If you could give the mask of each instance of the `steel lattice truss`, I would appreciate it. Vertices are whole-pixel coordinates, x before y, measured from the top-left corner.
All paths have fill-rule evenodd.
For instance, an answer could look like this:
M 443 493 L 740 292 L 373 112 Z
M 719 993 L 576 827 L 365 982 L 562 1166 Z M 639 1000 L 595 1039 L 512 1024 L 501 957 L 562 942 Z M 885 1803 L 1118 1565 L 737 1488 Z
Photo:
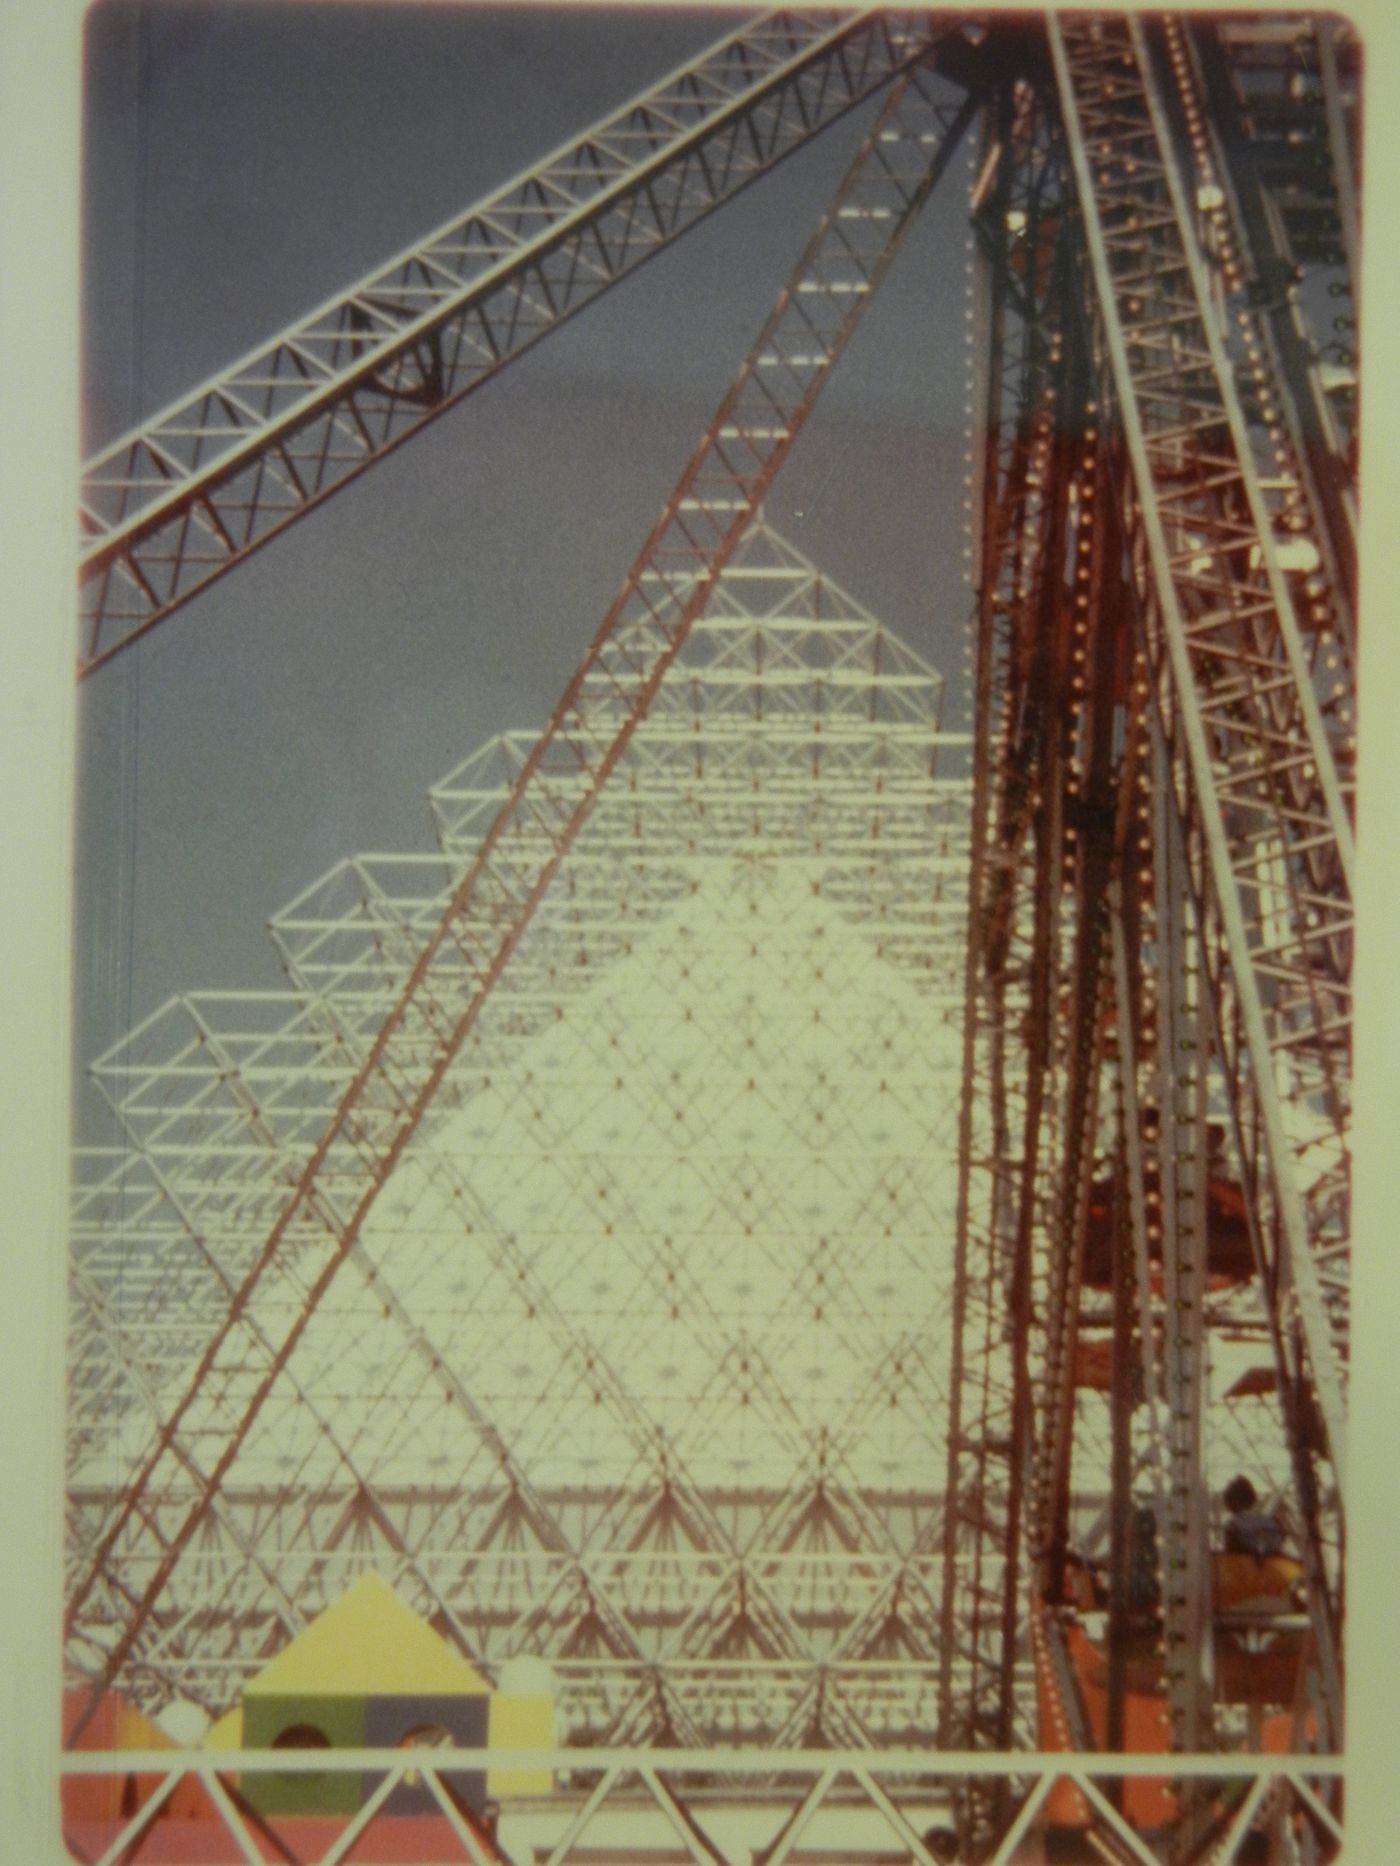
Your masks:
M 1098 1746 L 1072 1645 L 1085 1620 L 1068 1564 L 1101 1554 L 1109 1747 L 1122 1743 L 1130 1692 L 1151 1675 L 1176 1746 L 1189 1751 L 1238 1741 L 1245 1702 L 1291 1707 L 1293 1742 L 1335 1744 L 1340 1732 L 1337 1556 L 1343 1471 L 1352 830 L 1347 500 L 1320 496 L 1346 476 L 1340 424 L 1317 427 L 1290 391 L 1278 329 L 1305 327 L 1292 275 L 1271 305 L 1222 153 L 1224 124 L 1205 109 L 1204 69 L 1255 113 L 1244 165 L 1264 167 L 1258 92 L 1281 63 L 1305 109 L 1289 117 L 1292 178 L 1273 148 L 1275 188 L 1303 174 L 1314 205 L 1347 164 L 1340 103 L 1309 58 L 1311 26 L 1278 51 L 1284 27 L 1209 29 L 1069 17 L 1049 27 L 1050 79 L 1004 98 L 979 212 L 989 269 L 989 366 L 959 1264 L 958 1364 L 948 1498 L 948 1542 L 986 1582 L 968 1594 L 946 1568 L 945 1653 L 971 1667 L 971 1690 L 945 1690 L 945 1740 L 1005 1746 L 1016 1739 L 1017 1557 L 1027 1561 L 1041 1736 L 1073 1747 Z M 1308 1591 L 1308 1644 L 1289 1686 L 1246 1676 L 1229 1614 L 1212 1601 L 1212 1502 L 1234 1465 L 1264 1476 L 1295 1518 Z M 983 1845 L 1008 1819 L 998 1784 L 969 1782 L 962 1830 Z M 1213 1820 L 1203 1790 L 1181 1789 L 1175 1846 L 1208 1847 Z M 1226 1272 L 1219 1238 L 1225 1201 L 1239 1200 L 1251 1253 Z M 1074 1494 L 1093 1472 L 1112 1499 L 1104 1517 L 1086 1522 Z M 1320 346 L 1310 356 L 1312 390 L 1339 382 Z M 1321 258 L 1346 276 L 1337 213 Z M 1249 1455 L 1230 1428 L 1252 1412 Z
M 476 1025 L 361 1236 L 348 1278 L 305 1337 L 129 1666 L 148 1692 L 229 1704 L 243 1679 L 367 1565 L 378 1565 L 488 1668 L 521 1651 L 554 1659 L 577 1740 L 769 1740 L 926 1738 L 932 1733 L 932 1611 L 939 1589 L 937 1488 L 947 1388 L 944 1277 L 926 1269 L 949 1258 L 965 881 L 965 784 L 935 775 L 940 679 L 772 530 L 750 532 L 579 840 L 489 1011 Z M 292 988 L 284 997 L 193 996 L 170 1004 L 97 1066 L 133 1151 L 93 1167 L 79 1206 L 73 1450 L 73 1559 L 79 1571 L 111 1516 L 110 1472 L 140 1453 L 349 1078 L 532 746 L 507 733 L 435 787 L 440 853 L 346 861 L 273 920 Z M 160 1546 L 142 1531 L 112 1550 L 74 1652 L 100 1651 L 122 1596 L 141 1589 Z M 213 1399 L 181 1434 L 194 1460 L 223 1427 Z M 177 1521 L 190 1487 L 165 1483 L 153 1507 Z
M 436 787 L 437 853 L 347 861 L 275 918 L 289 993 L 179 999 L 97 1065 L 130 1145 L 83 1169 L 74 1260 L 70 1658 L 81 1675 L 217 1706 L 361 1566 L 376 1565 L 488 1670 L 518 1652 L 549 1656 L 577 1744 L 1123 1749 L 1146 1702 L 1178 1756 L 1259 1746 L 1266 1711 L 1298 1752 L 1340 1748 L 1349 1220 L 1356 503 L 1357 47 L 1335 21 L 1060 15 L 1048 23 L 781 14 L 747 30 L 93 463 L 91 659 L 111 653 L 856 100 L 892 78 L 889 99 L 541 738 L 501 736 Z M 936 777 L 938 677 L 757 517 L 760 502 L 914 219 L 975 117 L 980 413 L 972 785 Z M 986 1767 L 950 1784 L 968 1856 L 1007 1858 L 1032 1820 L 1117 1855 L 1234 1858 L 1254 1823 L 1278 1859 L 1330 1858 L 1339 1788 L 1330 1764 L 1293 1807 L 1258 1781 L 1235 1814 L 1188 1768 L 1151 1821 L 1085 1780 L 1065 1793 Z M 1250 1619 L 1217 1598 L 1218 1491 L 1243 1468 L 1285 1519 L 1300 1571 L 1287 1611 Z M 770 1791 L 781 1857 L 836 1775 Z M 725 1855 L 646 1769 L 639 1775 L 697 1861 Z M 911 1858 L 933 1858 L 915 1826 L 890 1817 Z
M 859 101 L 924 56 L 948 30 L 925 13 L 843 15 L 782 11 L 748 25 L 408 250 L 95 457 L 85 469 L 81 512 L 85 631 L 81 666 L 100 665 L 322 500 L 371 465 Z

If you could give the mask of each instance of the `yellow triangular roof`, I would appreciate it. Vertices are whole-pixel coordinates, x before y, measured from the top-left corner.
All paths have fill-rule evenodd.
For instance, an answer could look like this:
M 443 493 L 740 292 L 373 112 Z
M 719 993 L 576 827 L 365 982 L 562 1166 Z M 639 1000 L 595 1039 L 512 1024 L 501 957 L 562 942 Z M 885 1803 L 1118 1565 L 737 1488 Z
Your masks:
M 248 1685 L 245 1696 L 278 1695 L 362 1696 L 373 1694 L 471 1695 L 487 1692 L 491 1687 L 422 1620 L 378 1574 L 365 1572 L 338 1601 L 328 1607 Z
M 239 1703 L 214 1722 L 204 1736 L 203 1745 L 207 1750 L 235 1750 L 242 1747 L 243 1708 Z

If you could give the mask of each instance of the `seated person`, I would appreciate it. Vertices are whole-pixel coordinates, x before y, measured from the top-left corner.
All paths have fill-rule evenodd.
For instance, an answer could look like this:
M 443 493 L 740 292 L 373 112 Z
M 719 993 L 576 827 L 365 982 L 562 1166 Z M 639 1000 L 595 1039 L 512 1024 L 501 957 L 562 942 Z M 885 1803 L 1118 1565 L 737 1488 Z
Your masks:
M 1216 1610 L 1235 1615 L 1274 1617 L 1303 1606 L 1303 1571 L 1300 1563 L 1284 1552 L 1284 1527 L 1277 1515 L 1259 1510 L 1257 1494 L 1247 1477 L 1236 1476 L 1222 1496 L 1227 1510 L 1223 1551 L 1214 1556 L 1213 1578 Z
M 1224 1546 L 1227 1553 L 1251 1555 L 1260 1561 L 1282 1554 L 1284 1545 L 1283 1528 L 1277 1516 L 1259 1509 L 1257 1493 L 1247 1477 L 1241 1475 L 1234 1478 L 1223 1493 L 1223 1500 L 1227 1514 L 1224 1533 Z

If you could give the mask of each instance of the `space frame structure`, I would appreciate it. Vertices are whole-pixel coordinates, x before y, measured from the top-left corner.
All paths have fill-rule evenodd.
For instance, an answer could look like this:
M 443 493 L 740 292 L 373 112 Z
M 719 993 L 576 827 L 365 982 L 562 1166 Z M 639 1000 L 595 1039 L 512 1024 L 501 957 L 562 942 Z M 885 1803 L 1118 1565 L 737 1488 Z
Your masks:
M 1010 1858 L 1029 1833 L 1106 1858 L 1328 1860 L 1340 1821 L 1354 844 L 1359 48 L 1330 16 L 768 14 L 99 456 L 85 480 L 84 672 L 100 666 L 847 108 L 883 90 L 880 113 L 540 739 L 506 734 L 437 787 L 438 854 L 348 861 L 277 917 L 291 992 L 274 1000 L 182 999 L 97 1066 L 131 1144 L 80 1175 L 74 1266 L 69 1661 L 91 1688 L 219 1702 L 361 1562 L 388 1566 L 450 1639 L 489 1670 L 517 1651 L 550 1656 L 586 1768 L 563 1776 L 545 1854 L 563 1860 L 612 1811 L 615 1851 L 654 1848 L 638 1797 L 684 1857 L 802 1857 L 857 1801 L 906 1857 Z M 980 455 L 973 518 L 976 653 L 969 785 L 938 776 L 938 677 L 761 518 L 762 500 L 920 209 L 973 146 Z M 1242 1608 L 1222 1593 L 1220 1488 L 1248 1468 L 1298 1556 L 1288 1600 Z M 685 1225 L 720 1269 L 760 1233 L 784 1295 L 736 1329 L 679 1236 Z M 782 1085 L 768 1116 L 801 1169 L 847 1175 L 805 1211 L 741 1111 L 743 1084 Z M 559 1238 L 623 1239 L 647 1299 L 591 1289 Z M 709 1430 L 662 1380 L 665 1290 L 698 1358 Z M 666 1113 L 665 1179 L 695 1173 L 671 1204 L 637 1157 L 610 1179 L 618 1131 Z M 1157 1707 L 1154 1817 L 1124 1787 L 1142 1703 Z M 501 1338 L 468 1368 L 445 1347 L 454 1293 Z M 937 1212 L 917 1170 L 942 1147 L 955 1163 L 953 1210 Z M 443 1292 L 442 1240 L 471 1234 L 474 1286 Z M 948 1288 L 905 1245 L 942 1228 L 956 1240 Z M 373 1407 L 336 1382 L 348 1352 L 373 1365 Z M 561 1116 L 617 1087 L 612 1133 Z M 809 1377 L 792 1338 L 797 1317 L 833 1343 Z M 761 1484 L 737 1483 L 715 1447 L 740 1443 Z M 656 1340 L 642 1401 L 623 1365 Z M 1264 1723 L 1302 1760 L 1265 1767 Z M 494 1139 L 505 1179 L 462 1164 Z M 836 1054 L 861 1094 L 830 1093 Z M 870 1481 L 878 1444 L 902 1481 Z M 469 1855 L 498 1846 L 467 1822 Z

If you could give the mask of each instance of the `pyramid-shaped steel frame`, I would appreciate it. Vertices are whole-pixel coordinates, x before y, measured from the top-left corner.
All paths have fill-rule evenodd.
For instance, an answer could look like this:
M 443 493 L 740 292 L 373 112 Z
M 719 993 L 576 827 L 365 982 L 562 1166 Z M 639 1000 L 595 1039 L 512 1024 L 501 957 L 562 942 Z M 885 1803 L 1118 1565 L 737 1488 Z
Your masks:
M 579 1736 L 655 1738 L 654 1671 L 666 1674 L 665 1714 L 694 1740 L 796 1741 L 817 1716 L 833 1735 L 931 1734 L 933 1657 L 924 1631 L 938 1593 L 938 1512 L 965 887 L 966 782 L 938 775 L 940 676 L 799 552 L 762 524 L 749 533 L 562 872 L 492 1008 L 461 1053 L 363 1237 L 354 1282 L 305 1339 L 170 1600 L 171 1625 L 203 1607 L 188 1647 L 161 1628 L 134 1669 L 150 1690 L 227 1706 L 241 1678 L 365 1565 L 386 1570 L 475 1658 L 493 1666 L 521 1651 L 553 1659 Z M 528 749 L 526 735 L 501 734 L 433 788 L 438 853 L 346 860 L 272 918 L 292 990 L 271 996 L 192 994 L 170 1002 L 95 1067 L 131 1142 L 80 1193 L 71 1480 L 81 1561 L 157 1407 L 194 1358 L 285 1187 L 285 1172 L 383 1017 L 423 937 Z

